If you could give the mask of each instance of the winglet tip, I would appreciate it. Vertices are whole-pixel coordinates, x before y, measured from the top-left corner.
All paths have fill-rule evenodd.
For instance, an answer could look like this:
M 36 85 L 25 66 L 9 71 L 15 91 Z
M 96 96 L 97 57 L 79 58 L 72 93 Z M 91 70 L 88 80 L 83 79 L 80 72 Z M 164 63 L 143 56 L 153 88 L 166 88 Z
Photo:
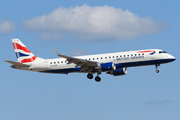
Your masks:
M 53 46 L 53 50 L 56 52 L 57 51 Z
M 60 53 L 53 47 L 54 50 L 59 57 L 59 55 Z

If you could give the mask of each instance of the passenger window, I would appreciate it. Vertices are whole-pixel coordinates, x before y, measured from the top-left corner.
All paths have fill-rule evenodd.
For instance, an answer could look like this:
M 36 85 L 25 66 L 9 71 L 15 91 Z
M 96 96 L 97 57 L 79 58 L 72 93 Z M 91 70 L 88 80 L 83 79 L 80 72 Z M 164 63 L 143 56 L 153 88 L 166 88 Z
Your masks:
M 63 63 L 63 61 L 60 62 Z
M 139 55 L 140 57 L 140 54 Z
M 125 54 L 124 57 L 126 57 Z
M 113 57 L 114 59 L 114 56 Z
M 103 57 L 100 58 L 103 59 Z
M 144 53 L 141 54 L 144 55 Z
M 111 58 L 110 55 L 109 58 Z
M 94 58 L 93 59 L 94 61 Z
M 98 58 L 97 57 L 97 59 L 98 59 Z
M 52 62 L 49 63 L 52 64 Z
M 56 62 L 53 63 L 56 64 Z
M 130 56 L 128 55 L 127 55 L 128 57 Z
M 91 60 L 90 57 L 89 60 Z
M 119 57 L 117 56 L 116 56 L 117 58 Z
M 120 57 L 122 57 L 121 54 Z
M 135 55 L 136 57 L 136 54 Z
M 58 62 L 59 64 L 59 61 Z
M 107 59 L 107 57 L 104 58 Z

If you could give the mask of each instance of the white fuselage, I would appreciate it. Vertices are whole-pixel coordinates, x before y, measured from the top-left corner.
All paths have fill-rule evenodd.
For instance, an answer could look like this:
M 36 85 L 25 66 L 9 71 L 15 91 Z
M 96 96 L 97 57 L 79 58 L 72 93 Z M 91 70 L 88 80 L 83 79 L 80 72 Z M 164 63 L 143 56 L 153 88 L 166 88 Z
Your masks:
M 120 52 L 104 54 L 88 55 L 80 56 L 76 56 L 73 58 L 77 58 L 89 61 L 93 61 L 99 63 L 99 64 L 104 63 L 112 62 L 116 64 L 116 69 L 120 69 L 126 67 L 130 67 L 148 65 L 152 65 L 165 63 L 170 62 L 175 60 L 175 57 L 165 52 L 159 53 L 163 50 L 156 49 L 152 49 L 154 50 L 144 50 L 134 51 Z M 26 63 L 32 67 L 27 68 L 25 67 L 17 68 L 19 69 L 35 71 L 41 72 L 54 73 L 60 73 L 79 72 L 89 72 L 87 71 L 81 71 L 81 69 L 78 65 L 73 63 L 69 63 L 65 58 L 59 58 L 55 59 L 38 59 L 31 63 Z M 154 52 L 152 55 L 151 53 L 154 51 Z

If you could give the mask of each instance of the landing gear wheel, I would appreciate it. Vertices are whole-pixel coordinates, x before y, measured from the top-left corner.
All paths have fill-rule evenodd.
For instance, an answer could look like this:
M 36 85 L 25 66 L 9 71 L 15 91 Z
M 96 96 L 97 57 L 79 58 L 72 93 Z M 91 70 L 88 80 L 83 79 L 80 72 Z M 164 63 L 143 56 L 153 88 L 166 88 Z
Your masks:
M 157 68 L 161 65 L 159 64 L 155 64 L 156 68 L 156 73 L 159 73 L 159 70 Z
M 88 79 L 92 79 L 93 77 L 94 76 L 90 73 L 88 73 L 87 77 Z
M 102 79 L 98 76 L 94 78 L 96 79 L 95 80 L 96 82 L 100 82 L 101 80 Z
M 156 73 L 159 73 L 159 70 L 156 70 Z

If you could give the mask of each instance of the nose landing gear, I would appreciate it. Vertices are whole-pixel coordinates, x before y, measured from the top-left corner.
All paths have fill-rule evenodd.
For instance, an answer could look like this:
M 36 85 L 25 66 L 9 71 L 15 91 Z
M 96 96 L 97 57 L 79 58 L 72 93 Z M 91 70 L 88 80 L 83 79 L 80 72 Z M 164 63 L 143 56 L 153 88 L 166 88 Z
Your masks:
M 159 70 L 157 68 L 161 65 L 159 64 L 155 64 L 156 68 L 156 73 L 159 73 Z
M 159 70 L 157 68 L 156 73 L 159 73 Z

